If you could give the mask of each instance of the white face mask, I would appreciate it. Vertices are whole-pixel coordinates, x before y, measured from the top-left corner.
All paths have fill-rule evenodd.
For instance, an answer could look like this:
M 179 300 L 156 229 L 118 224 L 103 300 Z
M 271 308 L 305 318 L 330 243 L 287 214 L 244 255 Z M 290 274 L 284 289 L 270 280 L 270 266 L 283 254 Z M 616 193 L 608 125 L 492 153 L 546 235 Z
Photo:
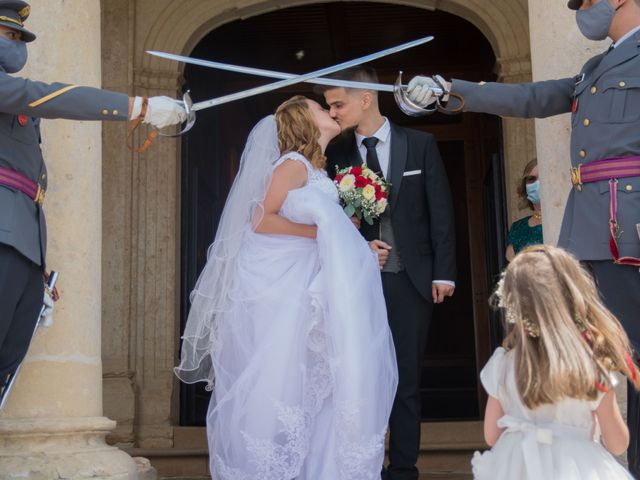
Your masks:
M 576 11 L 576 22 L 582 34 L 588 39 L 596 41 L 605 39 L 608 35 L 609 30 L 614 17 L 617 11 L 609 2 L 609 0 L 600 0 L 598 3 L 586 9 Z

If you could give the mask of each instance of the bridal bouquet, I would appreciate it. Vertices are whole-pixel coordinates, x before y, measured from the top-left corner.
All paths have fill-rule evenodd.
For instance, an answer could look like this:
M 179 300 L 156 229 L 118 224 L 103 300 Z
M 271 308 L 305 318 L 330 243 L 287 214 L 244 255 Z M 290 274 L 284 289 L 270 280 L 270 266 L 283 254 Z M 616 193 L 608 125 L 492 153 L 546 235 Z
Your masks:
M 388 197 L 389 185 L 380 177 L 374 172 L 368 168 L 365 163 L 360 167 L 350 167 L 342 169 L 335 168 L 337 172 L 334 182 L 338 188 L 339 196 L 345 212 L 350 217 L 356 215 L 360 220 L 364 219 L 369 225 L 373 225 L 373 220 L 379 217 L 386 209 L 388 202 Z

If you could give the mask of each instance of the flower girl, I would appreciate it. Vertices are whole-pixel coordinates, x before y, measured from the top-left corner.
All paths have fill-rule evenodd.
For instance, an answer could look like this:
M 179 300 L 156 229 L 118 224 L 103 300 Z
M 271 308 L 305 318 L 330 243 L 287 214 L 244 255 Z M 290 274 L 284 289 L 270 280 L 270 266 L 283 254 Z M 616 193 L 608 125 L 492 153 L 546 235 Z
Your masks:
M 561 249 L 549 246 L 536 246 L 523 250 L 507 267 L 492 299 L 504 311 L 509 330 L 502 347 L 497 349 L 481 373 L 481 381 L 489 395 L 484 422 L 485 440 L 493 449 L 482 454 L 476 452 L 472 461 L 474 477 L 479 480 L 613 480 L 634 478 L 612 456 L 622 454 L 629 444 L 629 432 L 617 405 L 614 387 L 617 383 L 614 372 L 628 377 L 636 388 L 640 385 L 636 368 L 631 358 L 628 338 L 619 323 L 603 304 L 591 277 L 571 255 Z

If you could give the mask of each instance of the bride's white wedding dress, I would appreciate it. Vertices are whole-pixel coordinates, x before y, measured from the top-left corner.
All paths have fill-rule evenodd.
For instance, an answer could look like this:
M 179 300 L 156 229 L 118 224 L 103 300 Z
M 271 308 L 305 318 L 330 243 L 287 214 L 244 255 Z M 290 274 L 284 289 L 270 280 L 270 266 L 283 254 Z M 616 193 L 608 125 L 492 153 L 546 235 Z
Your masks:
M 318 225 L 317 239 L 256 233 L 247 227 L 241 238 L 229 293 L 234 306 L 217 317 L 216 346 L 210 355 L 216 379 L 207 422 L 212 477 L 221 480 L 379 480 L 384 454 L 385 432 L 397 385 L 397 370 L 394 349 L 388 324 L 377 258 L 340 207 L 336 187 L 323 170 L 317 170 L 300 154 L 288 153 L 273 166 L 287 159 L 301 161 L 308 169 L 308 182 L 304 187 L 290 191 L 280 211 L 281 215 L 295 222 Z

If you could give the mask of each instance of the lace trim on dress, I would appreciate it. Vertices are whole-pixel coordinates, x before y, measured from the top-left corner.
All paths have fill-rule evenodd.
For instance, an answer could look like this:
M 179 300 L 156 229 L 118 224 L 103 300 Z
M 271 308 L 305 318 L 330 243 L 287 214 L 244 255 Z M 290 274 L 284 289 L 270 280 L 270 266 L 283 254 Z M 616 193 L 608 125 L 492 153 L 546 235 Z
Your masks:
M 360 427 L 352 419 L 361 418 L 360 407 L 356 404 L 344 404 L 337 406 L 336 414 L 337 432 L 337 447 L 340 478 L 346 480 L 369 480 L 379 477 L 386 433 L 386 429 L 378 434 L 368 436 L 364 436 L 359 433 Z
M 278 420 L 282 423 L 283 427 L 279 436 L 279 443 L 271 439 L 259 439 L 242 433 L 252 466 L 255 467 L 255 473 L 246 473 L 239 469 L 229 467 L 218 454 L 215 458 L 215 469 L 214 476 L 218 473 L 220 480 L 282 480 L 295 478 L 299 473 L 308 449 L 308 433 L 309 429 L 308 420 L 301 407 L 287 407 L 280 405 L 276 405 L 278 412 Z
M 310 290 L 312 312 L 307 341 L 307 358 L 302 406 L 284 406 L 274 401 L 278 420 L 283 427 L 275 438 L 260 439 L 241 431 L 252 468 L 252 473 L 228 466 L 220 456 L 216 455 L 214 460 L 215 468 L 214 478 L 222 480 L 284 480 L 292 479 L 299 475 L 309 451 L 309 442 L 314 420 L 322 408 L 324 402 L 333 392 L 333 378 L 328 360 L 326 332 L 324 328 L 323 313 L 318 294 Z

